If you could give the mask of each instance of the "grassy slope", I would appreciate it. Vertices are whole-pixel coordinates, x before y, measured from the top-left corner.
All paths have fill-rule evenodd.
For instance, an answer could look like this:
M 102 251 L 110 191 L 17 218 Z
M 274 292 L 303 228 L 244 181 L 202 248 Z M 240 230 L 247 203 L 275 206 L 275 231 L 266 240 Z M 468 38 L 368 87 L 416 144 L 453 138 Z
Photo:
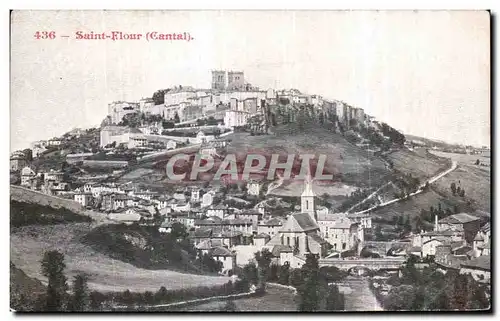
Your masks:
M 199 274 L 203 274 L 199 267 L 194 265 L 195 255 L 188 253 L 190 244 L 180 244 L 161 233 L 154 227 L 150 227 L 118 225 L 103 225 L 94 229 L 80 239 L 83 243 L 90 246 L 97 251 L 110 256 L 112 258 L 117 259 L 141 268 L 154 269 L 166 269 Z M 163 250 L 159 250 L 164 256 L 155 258 L 150 250 L 144 248 L 148 244 L 155 244 L 155 247 L 163 246 Z
M 406 174 L 410 174 L 414 177 L 418 177 L 422 181 L 426 178 L 431 177 L 440 172 L 447 169 L 451 166 L 451 162 L 448 158 L 439 157 L 428 152 L 424 149 L 418 149 L 414 151 L 410 151 L 406 149 L 402 149 L 391 153 L 387 156 L 394 163 L 394 169 Z
M 10 266 L 10 308 L 16 311 L 36 311 L 36 302 L 39 296 L 44 294 L 46 290 L 45 286 L 38 280 L 28 276 L 20 269 L 11 263 Z
M 40 273 L 40 261 L 47 250 L 58 250 L 65 254 L 66 269 L 65 273 L 69 279 L 78 273 L 83 272 L 89 275 L 89 288 L 101 291 L 124 291 L 128 289 L 132 291 L 157 291 L 162 285 L 170 289 L 175 289 L 205 285 L 223 284 L 230 278 L 187 274 L 166 270 L 146 270 L 110 257 L 96 251 L 89 246 L 82 244 L 79 240 L 94 227 L 88 223 L 74 223 L 50 226 L 32 226 L 15 229 L 11 236 L 11 260 L 17 267 L 21 269 L 30 277 L 45 281 L 47 280 Z
M 324 173 L 331 173 L 335 175 L 340 175 L 340 181 L 348 185 L 355 185 L 376 186 L 382 183 L 389 173 L 386 169 L 384 163 L 381 159 L 372 156 L 366 151 L 350 143 L 340 135 L 313 125 L 306 125 L 301 131 L 294 123 L 274 128 L 274 135 L 251 136 L 245 133 L 237 133 L 227 137 L 233 140 L 228 149 L 228 153 L 233 153 L 244 159 L 245 155 L 255 153 L 266 155 L 277 154 L 293 154 L 298 155 L 305 154 L 326 155 L 327 157 Z
M 65 223 L 70 222 L 91 222 L 90 217 L 79 215 L 65 208 L 60 208 L 56 209 L 49 206 L 45 206 L 37 204 L 16 201 L 11 199 L 10 204 L 10 219 L 11 227 L 17 227 L 35 224 L 42 225 L 48 225 Z
M 379 216 L 385 218 L 407 214 L 411 217 L 418 215 L 421 209 L 429 210 L 430 205 L 436 207 L 440 202 L 443 209 L 450 208 L 452 211 L 456 204 L 459 208 L 467 208 L 466 203 L 470 202 L 473 208 L 488 212 L 491 212 L 491 183 L 490 179 L 491 175 L 489 167 L 483 167 L 471 165 L 469 160 L 463 161 L 464 155 L 457 155 L 458 164 L 458 168 L 432 184 L 430 191 L 414 196 L 409 199 L 380 209 L 373 212 L 375 216 Z M 466 190 L 466 196 L 462 198 L 451 193 L 450 184 L 453 182 Z M 421 167 L 418 166 L 418 161 L 399 165 L 400 169 L 404 166 L 415 174 L 419 174 Z M 430 171 L 437 169 L 438 164 L 443 164 L 443 160 L 430 166 L 426 165 Z M 439 156 L 445 156 L 454 157 L 454 155 L 439 154 Z M 470 158 L 474 159 L 478 157 L 471 154 Z M 420 164 L 428 164 L 425 161 Z M 416 156 L 415 160 L 420 159 Z M 433 155 L 431 154 L 431 160 Z

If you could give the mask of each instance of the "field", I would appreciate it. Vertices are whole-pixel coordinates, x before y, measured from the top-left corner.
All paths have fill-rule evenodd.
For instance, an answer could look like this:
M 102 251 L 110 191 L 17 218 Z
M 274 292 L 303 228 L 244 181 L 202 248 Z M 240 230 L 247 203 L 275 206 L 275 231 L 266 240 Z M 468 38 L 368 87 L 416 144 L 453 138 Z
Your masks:
M 321 184 L 321 182 L 313 182 L 313 189 L 316 195 L 320 196 L 326 193 L 331 196 L 344 196 L 349 195 L 357 189 L 357 188 L 340 183 L 326 184 Z M 295 197 L 299 197 L 303 190 L 304 186 L 302 181 L 287 181 L 281 186 L 272 191 L 270 194 L 278 196 Z
M 37 311 L 37 301 L 38 297 L 46 292 L 45 286 L 38 280 L 29 277 L 21 270 L 12 264 L 10 264 L 10 308 L 11 308 L 17 311 Z
M 491 211 L 491 167 L 487 166 L 481 166 L 473 165 L 476 159 L 479 159 L 481 163 L 485 163 L 490 164 L 491 159 L 488 157 L 477 155 L 456 154 L 448 153 L 440 153 L 432 152 L 442 156 L 447 156 L 458 162 L 459 167 L 454 171 L 440 179 L 435 184 L 438 190 L 450 197 L 452 197 L 450 186 L 453 182 L 465 190 L 465 198 L 470 200 L 474 206 L 481 210 L 489 212 Z
M 450 208 L 452 211 L 455 205 L 467 208 L 466 204 L 469 201 L 474 209 L 489 212 L 491 211 L 491 178 L 490 167 L 473 165 L 472 164 L 477 158 L 483 163 L 489 163 L 490 158 L 478 155 L 472 155 L 433 152 L 430 154 L 435 154 L 440 157 L 454 160 L 458 162 L 458 168 L 435 182 L 431 185 L 431 189 L 427 192 L 422 193 L 411 198 L 377 210 L 373 212 L 374 216 L 388 219 L 403 214 L 413 217 L 419 214 L 421 209 L 429 210 L 430 205 L 436 207 L 440 202 L 444 210 Z M 465 197 L 463 198 L 452 194 L 450 186 L 453 182 L 465 190 Z M 413 172 L 417 172 L 419 166 L 415 166 Z
M 88 223 L 71 224 L 48 226 L 32 226 L 13 229 L 11 236 L 11 262 L 29 276 L 46 282 L 46 278 L 41 275 L 40 264 L 44 252 L 48 250 L 58 250 L 65 254 L 66 272 L 68 278 L 82 272 L 89 275 L 89 288 L 101 291 L 124 291 L 128 289 L 132 291 L 157 291 L 162 285 L 169 289 L 174 289 L 207 285 L 219 285 L 227 282 L 230 278 L 224 277 L 209 276 L 186 274 L 165 270 L 149 270 L 138 268 L 132 265 L 111 258 L 95 251 L 90 247 L 79 242 L 79 238 L 89 232 L 93 226 Z
M 430 190 L 393 204 L 383 207 L 372 212 L 373 217 L 377 218 L 381 218 L 386 220 L 390 220 L 394 217 L 403 215 L 407 215 L 411 218 L 418 216 L 422 209 L 429 210 L 430 206 L 436 208 L 440 202 L 444 211 L 449 207 L 452 211 L 455 205 L 465 205 L 465 201 L 459 197 L 447 197 L 447 195 L 441 193 L 431 188 Z
M 236 307 L 237 311 L 273 312 L 284 311 L 297 311 L 297 306 L 296 297 L 290 290 L 286 289 L 276 288 L 268 286 L 265 296 L 240 299 L 233 301 Z M 221 311 L 227 302 L 222 300 L 199 305 L 187 307 L 178 310 L 183 312 L 194 311 Z
M 430 178 L 436 174 L 447 169 L 451 166 L 451 161 L 449 158 L 439 157 L 428 152 L 424 149 L 418 149 L 414 151 L 410 151 L 405 149 L 402 149 L 391 153 L 387 156 L 394 163 L 394 169 L 406 174 L 410 174 L 414 177 L 419 178 L 422 182 L 426 178 Z

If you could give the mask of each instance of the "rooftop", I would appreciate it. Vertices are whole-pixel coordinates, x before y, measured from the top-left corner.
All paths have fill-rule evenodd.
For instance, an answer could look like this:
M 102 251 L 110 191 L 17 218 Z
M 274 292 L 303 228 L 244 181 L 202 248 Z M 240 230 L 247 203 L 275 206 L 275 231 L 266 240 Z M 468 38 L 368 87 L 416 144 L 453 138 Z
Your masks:
M 480 218 L 477 217 L 466 213 L 457 213 L 459 214 L 454 214 L 444 218 L 438 221 L 439 224 L 463 224 L 479 220 Z
M 491 260 L 490 255 L 483 255 L 485 256 L 480 256 L 478 257 L 465 262 L 462 262 L 461 265 L 462 267 L 479 269 L 483 270 L 490 271 L 491 267 Z
M 318 226 L 310 216 L 308 213 L 297 213 L 299 214 L 295 214 L 290 218 L 294 219 L 302 231 L 307 231 L 316 229 L 320 228 Z
M 211 254 L 213 256 L 232 256 L 234 255 L 231 251 L 226 248 L 221 246 L 218 246 L 212 249 Z

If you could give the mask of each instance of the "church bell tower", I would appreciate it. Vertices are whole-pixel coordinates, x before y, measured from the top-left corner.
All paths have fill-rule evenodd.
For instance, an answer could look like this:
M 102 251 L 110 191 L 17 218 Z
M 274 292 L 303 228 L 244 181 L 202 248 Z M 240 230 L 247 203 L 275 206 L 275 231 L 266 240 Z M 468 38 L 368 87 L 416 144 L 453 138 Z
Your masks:
M 312 189 L 312 180 L 309 174 L 305 179 L 304 184 L 304 190 L 301 195 L 301 212 L 309 214 L 312 219 L 313 219 L 315 223 L 317 221 L 314 198 L 315 200 L 315 195 Z

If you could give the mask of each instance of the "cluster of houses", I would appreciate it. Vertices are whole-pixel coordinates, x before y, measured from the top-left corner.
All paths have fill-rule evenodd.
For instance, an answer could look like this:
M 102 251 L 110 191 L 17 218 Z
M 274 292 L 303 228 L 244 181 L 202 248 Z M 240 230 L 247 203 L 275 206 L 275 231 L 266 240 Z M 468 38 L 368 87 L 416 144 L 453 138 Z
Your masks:
M 456 270 L 462 273 L 471 274 L 478 282 L 490 282 L 491 274 L 491 226 L 489 222 L 481 225 L 481 218 L 467 213 L 457 213 L 438 220 L 436 215 L 434 231 L 420 233 L 412 236 L 412 247 L 407 251 L 411 254 L 425 258 L 432 257 L 441 271 Z
M 349 127 L 353 119 L 360 123 L 366 123 L 370 119 L 363 109 L 351 106 L 342 101 L 325 99 L 318 95 L 303 94 L 298 89 L 280 90 L 271 89 L 262 90 L 245 82 L 244 71 L 234 71 L 212 70 L 212 83 L 210 89 L 197 89 L 190 86 L 178 86 L 165 91 L 163 104 L 157 104 L 150 98 L 144 98 L 137 102 L 113 102 L 108 105 L 108 114 L 111 120 L 111 124 L 119 124 L 126 114 L 142 112 L 151 115 L 158 115 L 167 120 L 176 120 L 181 124 L 194 122 L 198 119 L 211 116 L 217 119 L 224 119 L 224 127 L 231 128 L 245 126 L 253 116 L 264 114 L 264 107 L 281 104 L 288 105 L 311 105 L 318 109 L 337 116 L 338 121 Z
M 306 254 L 311 253 L 317 254 L 321 257 L 342 256 L 342 253 L 353 250 L 364 238 L 364 230 L 371 227 L 371 218 L 367 215 L 362 217 L 350 218 L 348 214 L 340 213 L 335 214 L 331 213 L 325 208 L 315 204 L 315 195 L 312 188 L 312 182 L 306 180 L 301 199 L 301 210 L 296 213 L 292 212 L 286 216 L 272 216 L 261 202 L 254 209 L 234 209 L 220 203 L 204 207 L 203 202 L 200 210 L 191 207 L 190 211 L 182 214 L 172 211 L 166 214 L 163 224 L 158 228 L 161 233 L 169 233 L 174 222 L 183 223 L 190 231 L 190 237 L 196 249 L 213 257 L 222 262 L 224 273 L 233 270 L 236 265 L 243 266 L 253 259 L 253 254 L 266 248 L 274 254 L 274 263 L 282 265 L 287 262 L 293 267 L 299 267 L 304 263 Z M 251 182 L 247 188 L 247 193 L 257 196 L 260 190 L 258 182 Z M 217 193 L 209 192 L 202 196 L 212 195 L 216 198 Z

